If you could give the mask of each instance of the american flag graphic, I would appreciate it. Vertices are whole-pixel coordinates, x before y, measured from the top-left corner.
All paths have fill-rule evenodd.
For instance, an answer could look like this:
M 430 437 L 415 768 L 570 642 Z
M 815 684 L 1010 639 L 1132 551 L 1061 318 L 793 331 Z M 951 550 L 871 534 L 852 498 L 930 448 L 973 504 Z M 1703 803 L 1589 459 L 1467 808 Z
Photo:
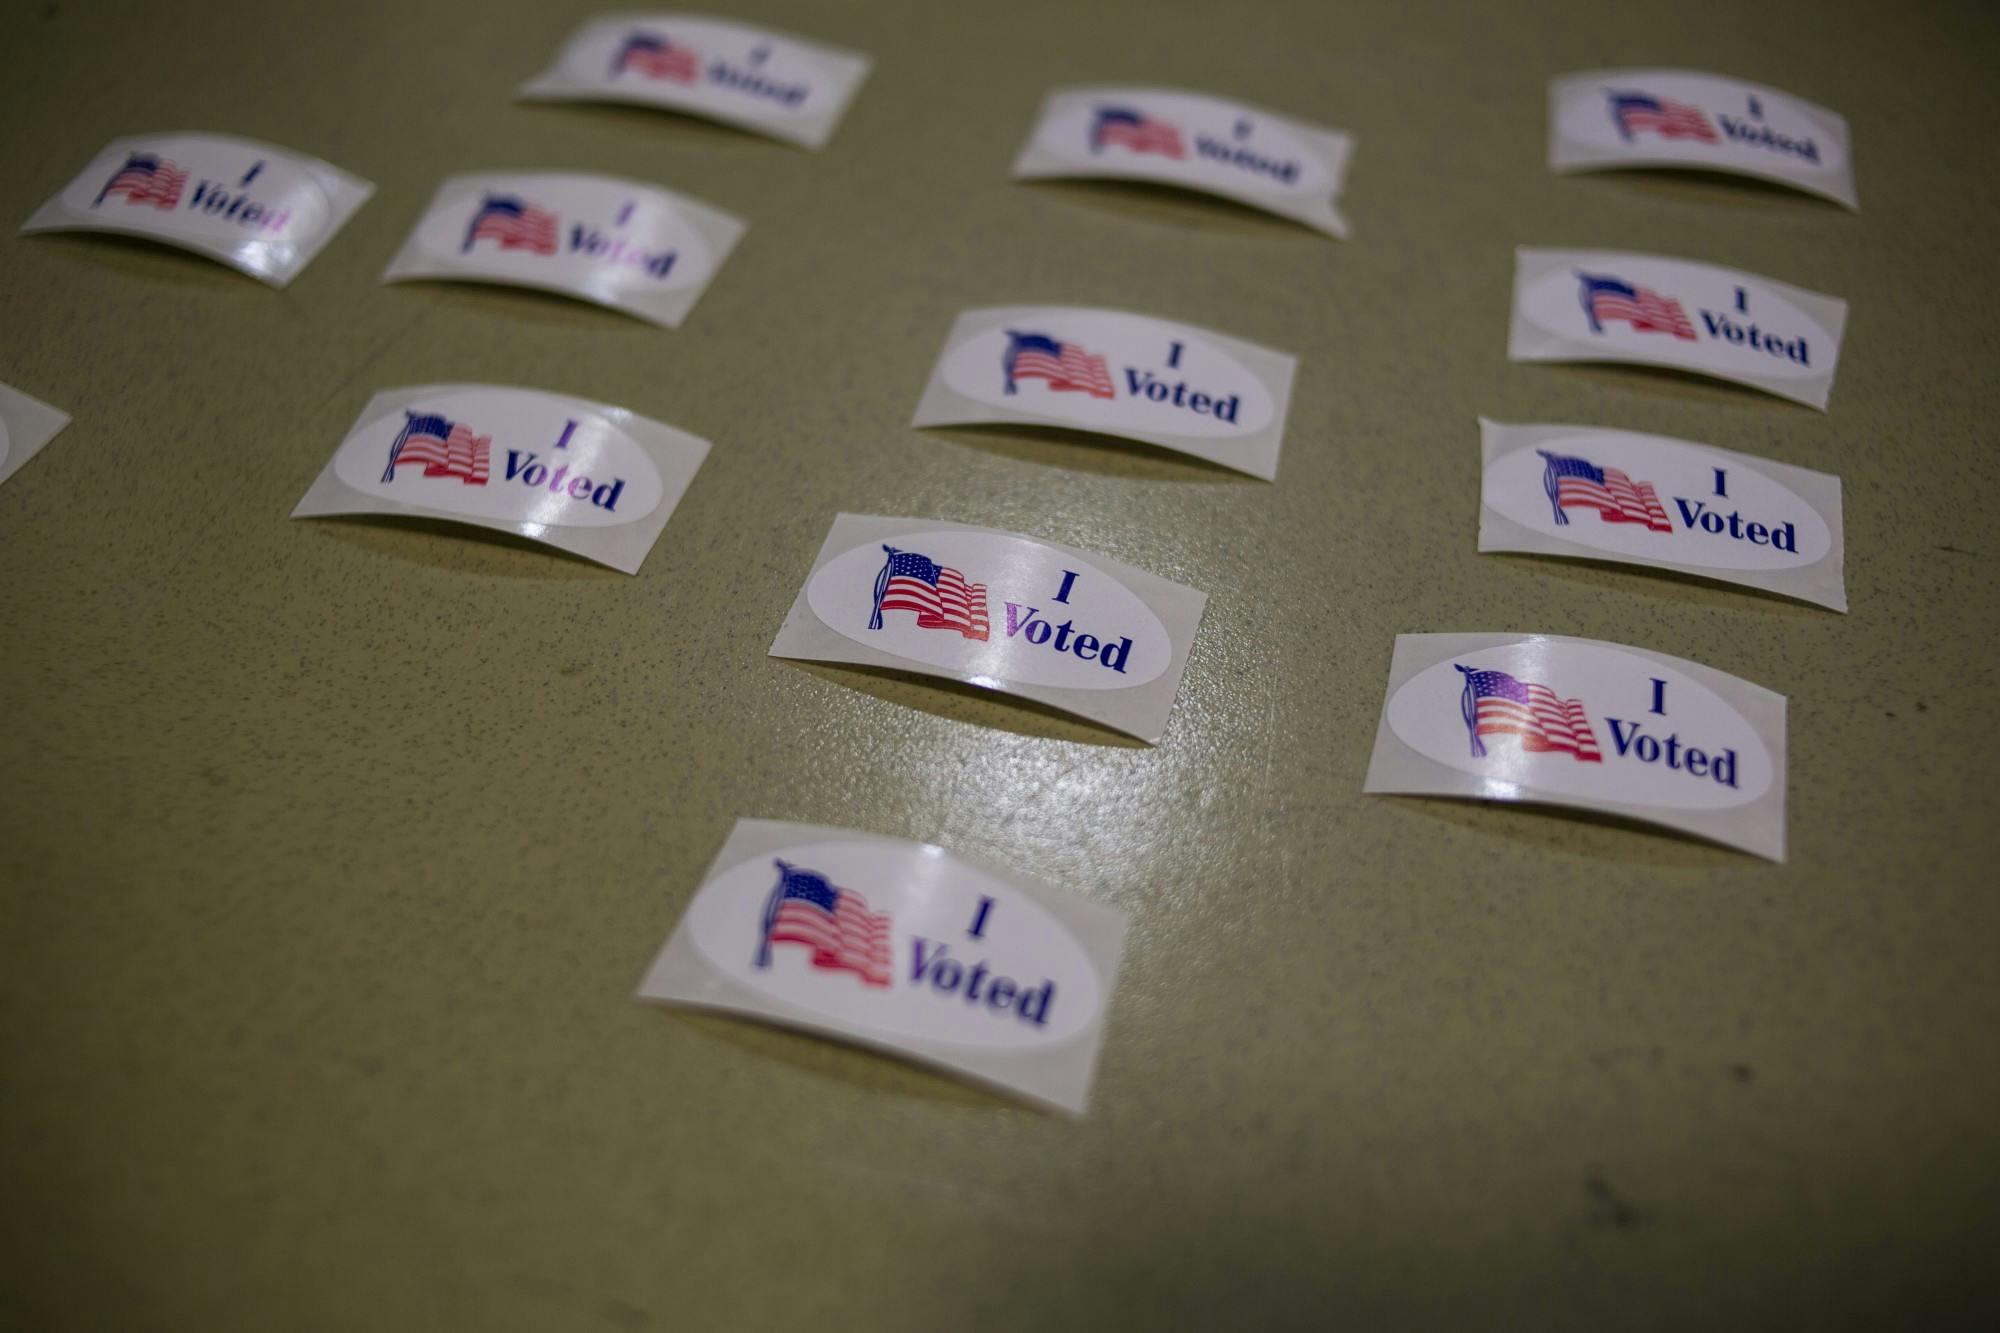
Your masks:
M 1153 153 L 1176 159 L 1185 158 L 1185 148 L 1179 129 L 1170 123 L 1150 118 L 1140 111 L 1128 108 L 1101 106 L 1096 109 L 1089 144 L 1094 154 L 1107 145 L 1118 145 L 1138 154 Z
M 1694 341 L 1697 335 L 1679 302 L 1617 278 L 1577 273 L 1581 283 L 1580 300 L 1593 333 L 1603 333 L 1602 321 L 1622 320 L 1639 332 L 1667 332 L 1679 339 Z
M 1080 347 L 1042 334 L 1011 331 L 1004 359 L 1005 393 L 1015 394 L 1017 379 L 1042 379 L 1055 391 L 1082 391 L 1096 398 L 1111 399 L 1116 394 L 1103 357 L 1091 354 Z
M 1597 509 L 1603 522 L 1639 523 L 1656 532 L 1673 532 L 1672 525 L 1650 482 L 1633 482 L 1626 473 L 1616 468 L 1597 466 L 1580 457 L 1555 455 L 1544 450 L 1536 450 L 1545 460 L 1544 483 L 1558 527 L 1570 523 L 1563 509 L 1570 507 Z
M 1521 737 L 1521 749 L 1528 752 L 1563 752 L 1582 762 L 1602 763 L 1602 756 L 1581 700 L 1565 700 L 1543 685 L 1522 681 L 1505 672 L 1454 665 L 1465 677 L 1461 706 L 1474 758 L 1487 754 L 1481 736 L 1512 735 Z
M 405 411 L 406 422 L 392 445 L 382 481 L 393 482 L 398 466 L 421 464 L 424 477 L 455 477 L 468 485 L 487 485 L 489 476 L 490 436 L 475 436 L 469 427 L 436 414 L 422 414 Z
M 968 583 L 958 570 L 940 565 L 925 556 L 884 545 L 888 558 L 876 581 L 874 610 L 869 628 L 874 631 L 883 628 L 883 611 L 904 610 L 915 612 L 918 628 L 958 631 L 965 639 L 988 641 L 990 631 L 985 584 Z
M 475 242 L 483 239 L 497 242 L 501 249 L 526 249 L 538 254 L 551 255 L 556 253 L 558 224 L 554 215 L 516 197 L 488 194 L 469 225 L 462 247 L 462 253 L 470 250 Z
M 1713 127 L 1699 108 L 1642 93 L 1609 92 L 1610 111 L 1622 138 L 1630 143 L 1636 131 L 1651 131 L 1669 139 L 1692 139 L 1707 143 L 1719 143 L 1720 139 Z
M 129 153 L 125 164 L 111 177 L 93 203 L 93 208 L 112 195 L 123 195 L 127 205 L 151 205 L 162 210 L 170 210 L 178 204 L 186 182 L 186 172 L 170 161 L 148 153 Z
M 690 48 L 658 35 L 640 32 L 630 35 L 621 47 L 612 67 L 613 76 L 632 69 L 648 78 L 669 80 L 685 84 L 696 83 L 700 76 L 699 56 Z
M 755 965 L 768 968 L 772 944 L 793 943 L 810 949 L 812 967 L 853 971 L 869 986 L 884 987 L 891 985 L 890 919 L 887 913 L 872 913 L 859 893 L 834 885 L 823 875 L 775 859 L 780 878 L 766 902 Z

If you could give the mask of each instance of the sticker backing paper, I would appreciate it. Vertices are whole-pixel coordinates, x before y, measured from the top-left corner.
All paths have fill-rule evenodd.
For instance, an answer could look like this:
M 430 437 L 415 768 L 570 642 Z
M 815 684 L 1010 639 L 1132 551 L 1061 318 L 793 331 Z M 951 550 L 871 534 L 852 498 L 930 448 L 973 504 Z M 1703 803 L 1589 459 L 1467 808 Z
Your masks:
M 1508 354 L 1515 361 L 1600 361 L 1664 366 L 1743 384 L 1824 410 L 1830 395 L 1847 314 L 1846 301 L 1755 275 L 1690 261 L 1640 254 L 1519 248 Z
M 1560 636 L 1489 634 L 1399 634 L 1364 791 L 1468 797 L 1586 808 L 1672 828 L 1781 862 L 1785 856 L 1786 701 L 1783 696 L 1705 665 L 1640 648 Z
M 1682 70 L 1623 69 L 1581 72 L 1555 78 L 1550 85 L 1550 167 L 1557 172 L 1626 167 L 1682 167 L 1734 173 L 1782 183 L 1858 209 L 1846 121 L 1838 113 L 1775 89 L 1718 75 Z
M 658 187 L 601 176 L 538 173 L 464 174 L 446 179 L 383 277 L 385 281 L 425 278 L 496 282 L 554 291 L 633 314 L 666 327 L 678 327 L 740 237 L 744 223 L 723 211 Z
M 107 145 L 84 171 L 29 218 L 20 231 L 93 230 L 136 234 L 208 256 L 279 288 L 289 283 L 373 193 L 373 185 L 317 159 L 257 141 L 225 135 L 176 132 L 120 138 Z
M 1146 180 L 1217 195 L 1291 219 L 1344 239 L 1349 225 L 1336 209 L 1353 143 L 1349 135 L 1291 119 L 1265 109 L 1190 92 L 1159 88 L 1077 87 L 1052 90 L 1012 171 L 1015 179 L 1094 178 Z
M 376 393 L 292 514 L 293 518 L 350 514 L 378 514 L 440 518 L 516 534 L 635 575 L 706 455 L 709 442 L 619 407 L 561 395 L 511 387 L 460 384 L 404 387 Z
M 676 13 L 603 15 L 584 23 L 562 48 L 554 65 L 519 88 L 519 97 L 530 100 L 591 100 L 629 102 L 703 116 L 816 150 L 825 144 L 871 66 L 868 56 L 796 37 L 714 17 Z
M 1687 441 L 1598 427 L 1553 424 L 1509 425 L 1481 419 L 1483 468 L 1478 550 L 1526 552 L 1651 566 L 1766 590 L 1847 611 L 1840 478 Z
M 1287 355 L 1193 326 L 1114 311 L 1059 307 L 1008 307 L 971 310 L 957 316 L 912 421 L 915 426 L 1003 422 L 1055 425 L 1152 443 L 1271 481 L 1276 473 L 1297 360 Z
M 23 466 L 70 422 L 68 415 L 4 384 L 0 384 L 0 482 L 4 482 Z
M 1022 876 L 968 862 L 934 846 L 834 828 L 739 819 L 685 913 L 640 983 L 639 999 L 742 1014 L 883 1049 L 1077 1115 L 1087 1104 L 1128 922 L 1122 913 Z
M 1078 549 L 998 530 L 932 520 L 839 514 L 770 650 L 772 656 L 913 671 L 1030 698 L 1156 744 L 1163 734 L 1207 595 Z

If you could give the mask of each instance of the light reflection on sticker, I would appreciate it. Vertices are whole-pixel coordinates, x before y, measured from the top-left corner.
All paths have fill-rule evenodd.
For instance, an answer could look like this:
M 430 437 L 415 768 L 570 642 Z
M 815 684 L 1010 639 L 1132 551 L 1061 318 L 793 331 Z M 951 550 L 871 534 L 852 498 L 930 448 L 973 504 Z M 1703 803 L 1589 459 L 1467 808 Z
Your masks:
M 287 285 L 373 192 L 373 185 L 314 158 L 253 140 L 223 135 L 176 133 L 115 139 L 62 191 L 32 215 L 21 231 L 102 230 L 137 234 L 200 253 L 276 286 Z
M 1517 361 L 1610 361 L 1669 366 L 1744 384 L 1824 410 L 1833 385 L 1847 309 L 1845 301 L 1753 274 L 1662 256 L 1600 251 L 1560 251 L 1518 248 L 1508 356 Z
M 1785 701 L 1782 696 L 1699 664 L 1634 649 L 1573 638 L 1487 634 L 1400 635 L 1365 789 L 1370 792 L 1454 795 L 1578 806 L 1627 816 L 1693 833 L 1777 860 L 1784 858 Z
M 501 386 L 443 385 L 378 392 L 299 505 L 293 517 L 354 513 L 419 514 L 449 518 L 522 535 L 635 574 L 708 450 L 708 442 L 621 408 L 565 396 Z

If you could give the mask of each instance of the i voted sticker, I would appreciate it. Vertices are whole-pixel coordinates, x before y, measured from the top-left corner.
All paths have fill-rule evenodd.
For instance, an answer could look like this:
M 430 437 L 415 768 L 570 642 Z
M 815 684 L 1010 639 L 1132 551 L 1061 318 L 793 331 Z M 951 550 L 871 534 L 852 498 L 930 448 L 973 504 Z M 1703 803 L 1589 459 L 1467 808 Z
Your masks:
M 1481 419 L 1483 466 L 1479 551 L 1514 551 L 1612 561 L 1663 568 L 1774 592 L 1846 611 L 1840 478 L 1701 444 L 1646 434 L 1573 425 L 1508 425 Z
M 1756 275 L 1689 261 L 1642 254 L 1519 248 L 1508 354 L 1515 361 L 1607 361 L 1665 366 L 1739 383 L 1824 410 L 1833 384 L 1847 312 L 1845 301 Z
M 0 484 L 4 482 L 23 466 L 69 423 L 68 415 L 4 384 L 0 384 Z
M 1352 149 L 1351 136 L 1281 116 L 1261 108 L 1189 92 L 1154 88 L 1060 88 L 1048 94 L 1036 124 L 1012 171 L 1016 179 L 1095 177 L 1152 181 L 1221 196 L 1291 219 L 1343 239 L 1349 227 L 1335 207 Z
M 911 670 L 1031 698 L 1157 744 L 1163 733 L 1207 594 L 1089 553 L 1030 537 L 962 524 L 843 514 L 838 516 L 770 651 L 774 656 Z
M 1148 442 L 1272 481 L 1276 475 L 1296 358 L 1210 331 L 1128 313 L 1063 307 L 1011 307 L 970 310 L 957 317 L 917 409 L 914 426 L 1001 422 L 1049 424 Z
M 443 183 L 406 243 L 383 274 L 384 280 L 449 279 L 496 282 L 554 291 L 630 313 L 666 327 L 678 327 L 739 239 L 745 225 L 735 217 L 696 200 L 656 187 L 602 176 L 509 173 L 453 176 Z
M 1786 737 L 1784 696 L 1703 665 L 1639 648 L 1557 636 L 1498 634 L 1405 634 L 1397 637 L 1386 700 L 1364 789 L 1369 792 L 1448 795 L 1588 808 L 1680 830 L 1781 862 L 1785 851 Z
M 703 116 L 816 150 L 825 144 L 871 66 L 868 56 L 785 34 L 713 17 L 676 13 L 604 15 L 583 24 L 560 51 L 553 66 L 517 90 L 527 100 L 598 100 L 636 103 Z
M 315 158 L 248 139 L 199 133 L 164 133 L 113 140 L 81 174 L 31 216 L 20 231 L 95 230 L 136 234 L 201 253 L 279 288 L 289 283 L 372 194 L 374 186 Z
M 435 385 L 379 391 L 291 515 L 295 518 L 347 514 L 377 514 L 441 518 L 517 534 L 635 575 L 709 450 L 709 442 L 621 408 L 551 393 L 487 385 Z
M 1718 75 L 1684 70 L 1624 69 L 1580 72 L 1551 80 L 1549 166 L 1559 172 L 1626 167 L 1683 167 L 1733 173 L 1778 182 L 1858 208 L 1846 121 L 1833 111 L 1775 89 Z
M 833 828 L 739 819 L 673 934 L 648 969 L 636 994 L 642 999 L 745 1014 L 891 1051 L 1079 1115 L 1086 1107 L 1127 924 L 1123 914 L 1015 874 L 971 864 L 933 846 Z

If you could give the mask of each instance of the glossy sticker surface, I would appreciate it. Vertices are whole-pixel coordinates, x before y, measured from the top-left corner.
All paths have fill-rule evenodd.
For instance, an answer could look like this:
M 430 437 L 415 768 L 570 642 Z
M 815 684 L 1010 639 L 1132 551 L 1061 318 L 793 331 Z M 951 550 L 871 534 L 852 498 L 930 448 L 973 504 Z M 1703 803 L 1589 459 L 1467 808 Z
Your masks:
M 1858 209 L 1846 120 L 1835 112 L 1779 90 L 1724 76 L 1685 70 L 1619 69 L 1582 72 L 1556 77 L 1550 85 L 1550 167 L 1558 172 L 1625 167 L 1680 167 L 1727 172 L 1780 182 Z
M 635 574 L 709 449 L 708 442 L 614 406 L 538 391 L 485 385 L 440 385 L 389 390 L 376 394 L 292 516 L 369 513 L 447 518 L 534 539 Z
M 1296 362 L 1293 357 L 1203 329 L 1124 312 L 1062 307 L 1003 307 L 966 311 L 956 319 L 915 414 L 915 426 L 1000 422 L 1050 424 L 1156 444 L 1268 480 L 1275 478 Z
M 18 471 L 70 422 L 68 415 L 4 384 L 0 384 L 0 482 L 4 482 Z
M 1156 88 L 1060 88 L 1048 94 L 1032 132 L 1013 169 L 1017 179 L 1094 177 L 1153 181 L 1222 196 L 1302 223 L 1333 236 L 1347 237 L 1349 227 L 1336 208 L 1353 142 L 1345 133 L 1307 124 L 1258 107 L 1185 91 Z
M 1481 420 L 1483 476 L 1479 548 L 1599 559 L 1669 569 L 1775 592 L 1846 611 L 1840 478 L 1687 441 L 1603 428 L 1555 424 L 1510 425 Z
M 1035 699 L 1154 743 L 1163 734 L 1206 594 L 1088 553 L 1030 537 L 966 525 L 842 514 L 837 517 L 802 590 L 771 648 L 771 655 L 914 670 Z
M 744 231 L 739 219 L 702 203 L 657 187 L 607 177 L 545 173 L 455 175 L 443 183 L 403 247 L 383 275 L 385 281 L 422 278 L 488 281 L 555 291 L 633 314 L 666 327 L 678 327 Z
M 274 286 L 287 285 L 373 192 L 374 186 L 315 158 L 248 139 L 212 134 L 166 133 L 115 139 L 68 186 L 31 216 L 21 231 L 100 230 L 137 234 L 209 256 Z
M 826 143 L 871 65 L 864 55 L 785 34 L 710 16 L 676 13 L 627 13 L 601 16 L 584 23 L 562 48 L 553 66 L 521 87 L 518 94 L 528 100 L 603 100 L 636 103 L 704 116 L 817 150 Z
M 1078 1114 L 1086 1105 L 1126 927 L 1122 914 L 1014 874 L 970 864 L 934 846 L 814 826 L 739 820 L 676 929 L 641 981 L 638 998 L 738 1012 L 895 1051 Z
M 1749 273 L 1660 256 L 1601 251 L 1565 251 L 1518 248 L 1509 354 L 1516 361 L 1612 361 L 1672 367 L 1739 383 L 1824 410 L 1831 391 L 1848 309 L 1844 301 Z
M 1644 649 L 1558 636 L 1489 634 L 1399 634 L 1366 792 L 1451 795 L 1585 807 L 1682 830 L 1775 860 L 1784 860 L 1786 765 L 1785 699 L 1773 692 L 1708 667 Z

